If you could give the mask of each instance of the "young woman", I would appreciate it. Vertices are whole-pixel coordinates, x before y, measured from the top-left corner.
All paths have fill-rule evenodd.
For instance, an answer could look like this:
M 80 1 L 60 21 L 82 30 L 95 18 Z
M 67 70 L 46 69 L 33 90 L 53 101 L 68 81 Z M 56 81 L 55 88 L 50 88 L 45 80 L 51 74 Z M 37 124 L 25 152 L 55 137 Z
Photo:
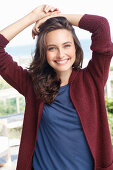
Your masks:
M 24 118 L 22 135 L 17 166 L 17 170 L 79 170 L 113 170 L 113 157 L 112 146 L 107 117 L 104 96 L 104 89 L 108 76 L 110 63 L 113 53 L 113 43 L 111 42 L 109 25 L 107 20 L 103 17 L 94 15 L 63 14 L 59 14 L 59 10 L 50 6 L 42 5 L 33 10 L 33 11 L 15 23 L 0 31 L 0 73 L 3 78 L 23 95 L 25 96 L 26 105 Z M 6 53 L 4 49 L 8 42 L 24 29 L 34 23 L 36 23 L 33 29 L 32 34 L 33 38 L 38 35 L 34 58 L 28 70 L 22 68 L 13 61 L 11 56 Z M 92 54 L 92 58 L 89 62 L 86 68 L 82 69 L 83 54 L 82 49 L 74 31 L 73 26 L 77 26 L 92 33 L 92 42 L 91 46 Z

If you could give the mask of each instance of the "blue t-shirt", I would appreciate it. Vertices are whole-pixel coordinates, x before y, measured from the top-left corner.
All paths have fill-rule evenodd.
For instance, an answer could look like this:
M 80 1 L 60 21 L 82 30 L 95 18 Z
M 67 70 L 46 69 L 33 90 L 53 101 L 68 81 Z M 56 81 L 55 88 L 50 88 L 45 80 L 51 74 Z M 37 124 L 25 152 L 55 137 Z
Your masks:
M 37 140 L 33 157 L 33 166 L 34 170 L 93 170 L 94 168 L 94 163 L 93 158 L 85 137 L 81 124 L 80 120 L 70 98 L 69 91 L 69 84 L 61 87 L 60 88 L 59 92 L 55 100 L 52 104 L 48 105 L 45 104 L 43 110 L 42 116 L 38 132 Z

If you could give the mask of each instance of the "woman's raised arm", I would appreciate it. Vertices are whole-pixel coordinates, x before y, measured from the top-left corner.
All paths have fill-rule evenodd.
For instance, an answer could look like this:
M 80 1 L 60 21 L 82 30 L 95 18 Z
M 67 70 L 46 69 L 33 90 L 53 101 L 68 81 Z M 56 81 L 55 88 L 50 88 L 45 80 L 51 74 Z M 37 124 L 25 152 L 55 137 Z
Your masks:
M 39 32 L 38 27 L 48 19 L 52 17 L 63 16 L 61 17 L 66 17 L 69 22 L 74 26 L 78 26 L 77 27 L 79 26 L 79 22 L 83 16 L 83 14 L 61 14 L 60 12 L 60 15 L 59 12 L 55 13 L 52 15 L 46 16 L 42 18 L 39 20 L 38 19 L 32 30 L 32 35 L 34 39 L 36 34 L 37 35 Z
M 83 14 L 61 14 L 62 16 L 66 17 L 68 21 L 74 26 L 77 26 L 78 28 L 79 22 L 83 16 Z M 60 15 L 60 14 L 59 14 Z
M 0 31 L 0 35 L 1 34 L 9 41 L 15 37 L 16 35 L 22 31 L 27 27 L 39 20 L 45 17 L 50 15 L 59 13 L 59 10 L 58 9 L 51 6 L 46 5 L 43 5 L 39 6 L 32 11 L 28 14 L 19 20 L 12 24 Z

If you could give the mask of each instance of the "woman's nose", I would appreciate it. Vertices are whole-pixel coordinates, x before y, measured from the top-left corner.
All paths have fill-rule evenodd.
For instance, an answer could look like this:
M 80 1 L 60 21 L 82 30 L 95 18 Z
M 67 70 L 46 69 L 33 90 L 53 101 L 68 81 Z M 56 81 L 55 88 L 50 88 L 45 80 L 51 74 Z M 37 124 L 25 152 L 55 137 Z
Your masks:
M 65 54 L 63 49 L 58 49 L 58 56 L 57 54 L 58 58 L 64 58 Z

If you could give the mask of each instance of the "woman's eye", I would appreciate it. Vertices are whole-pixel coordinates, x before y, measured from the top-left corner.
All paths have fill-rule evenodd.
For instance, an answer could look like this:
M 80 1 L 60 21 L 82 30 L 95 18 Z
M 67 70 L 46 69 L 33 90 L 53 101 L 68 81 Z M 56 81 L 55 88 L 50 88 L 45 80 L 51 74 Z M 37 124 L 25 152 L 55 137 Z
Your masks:
M 66 47 L 70 47 L 72 45 L 68 44 L 66 45 L 64 46 Z
M 53 51 L 55 48 L 56 47 L 52 47 L 48 48 L 49 51 Z

